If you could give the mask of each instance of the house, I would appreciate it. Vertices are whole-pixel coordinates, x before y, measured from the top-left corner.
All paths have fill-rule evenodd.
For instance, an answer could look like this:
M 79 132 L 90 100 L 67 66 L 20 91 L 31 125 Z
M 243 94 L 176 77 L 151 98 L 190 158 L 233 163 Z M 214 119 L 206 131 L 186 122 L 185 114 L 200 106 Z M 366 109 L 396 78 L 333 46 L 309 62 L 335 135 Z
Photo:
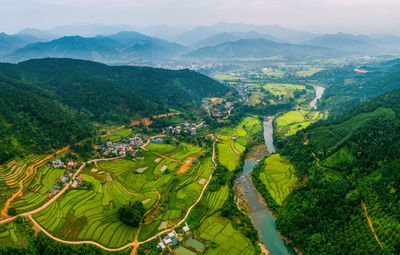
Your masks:
M 166 247 L 165 244 L 163 242 L 159 242 L 161 243 L 158 243 L 157 247 L 160 247 L 163 251 Z
M 75 179 L 71 186 L 74 188 L 77 187 L 78 183 Z
M 191 128 L 190 129 L 191 135 L 196 135 L 197 133 L 197 131 L 195 127 Z
M 64 162 L 59 159 L 55 159 L 57 160 L 52 161 L 52 166 L 55 167 L 63 166 L 64 164 Z
M 189 227 L 185 221 L 185 226 L 181 229 L 185 232 L 189 232 L 190 231 Z
M 68 163 L 68 167 L 74 167 L 76 164 L 74 161 L 70 160 Z
M 173 242 L 172 241 L 169 237 L 167 237 L 163 239 L 164 243 L 167 245 Z
M 162 144 L 163 143 L 163 139 L 161 138 L 157 138 L 155 139 L 151 139 L 151 142 L 156 143 Z
M 175 238 L 176 234 L 176 233 L 172 231 L 172 233 L 171 231 L 168 235 L 168 237 L 172 239 Z
M 64 175 L 60 177 L 61 182 L 66 182 L 66 177 Z

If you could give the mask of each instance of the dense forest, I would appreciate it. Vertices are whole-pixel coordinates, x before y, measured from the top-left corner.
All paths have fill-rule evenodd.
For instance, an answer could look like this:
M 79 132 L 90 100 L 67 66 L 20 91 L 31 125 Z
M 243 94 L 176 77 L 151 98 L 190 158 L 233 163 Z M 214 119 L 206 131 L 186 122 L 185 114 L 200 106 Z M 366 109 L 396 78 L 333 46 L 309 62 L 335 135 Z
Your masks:
M 277 225 L 283 235 L 293 241 L 294 246 L 299 248 L 307 254 L 400 254 L 400 213 L 399 195 L 400 165 L 398 160 L 400 153 L 400 89 L 396 89 L 374 99 L 369 100 L 328 121 L 320 121 L 299 132 L 295 135 L 278 144 L 281 153 L 287 156 L 295 165 L 302 182 L 289 196 L 284 207 L 278 216 Z M 377 240 L 368 224 L 363 202 L 370 217 L 377 236 Z
M 334 114 L 340 114 L 345 112 L 349 108 L 355 105 L 378 95 L 400 87 L 400 59 L 383 62 L 373 62 L 365 66 L 358 67 L 350 65 L 351 66 L 340 67 L 334 68 L 319 72 L 305 80 L 309 83 L 318 84 L 327 87 L 323 96 L 320 107 Z M 364 71 L 362 72 L 357 72 L 356 69 Z
M 205 76 L 189 70 L 176 71 L 143 67 L 113 67 L 89 61 L 66 59 L 49 59 L 32 60 L 16 64 L 0 64 L 0 126 L 0 163 L 26 151 L 40 153 L 67 145 L 91 136 L 94 130 L 92 122 L 96 121 L 102 123 L 111 121 L 117 123 L 128 123 L 132 117 L 148 117 L 154 114 L 161 114 L 173 111 L 193 112 L 198 110 L 204 97 L 223 96 L 229 91 L 227 87 Z

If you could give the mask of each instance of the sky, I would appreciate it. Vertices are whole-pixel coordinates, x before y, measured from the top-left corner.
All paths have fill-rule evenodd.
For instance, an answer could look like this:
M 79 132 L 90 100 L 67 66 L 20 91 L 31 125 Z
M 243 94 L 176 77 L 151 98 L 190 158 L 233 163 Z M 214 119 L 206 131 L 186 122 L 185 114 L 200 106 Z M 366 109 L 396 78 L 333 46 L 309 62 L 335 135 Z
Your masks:
M 9 33 L 14 33 L 26 27 L 32 27 L 42 29 L 48 29 L 59 25 L 78 24 L 125 24 L 135 26 L 157 25 L 162 24 L 174 26 L 194 27 L 200 25 L 210 25 L 223 21 L 233 23 L 242 23 L 262 25 L 278 24 L 284 27 L 321 32 L 325 31 L 330 32 L 337 30 L 356 33 L 387 33 L 400 34 L 400 0 L 0 0 L 0 30 Z

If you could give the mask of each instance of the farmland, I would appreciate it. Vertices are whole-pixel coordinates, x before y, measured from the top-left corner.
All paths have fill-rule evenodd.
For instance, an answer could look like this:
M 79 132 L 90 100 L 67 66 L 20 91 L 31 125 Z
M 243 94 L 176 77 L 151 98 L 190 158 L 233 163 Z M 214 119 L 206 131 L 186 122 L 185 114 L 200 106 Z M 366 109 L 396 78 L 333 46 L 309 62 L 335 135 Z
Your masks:
M 117 129 L 106 136 L 106 139 L 116 142 L 121 140 L 123 138 L 128 136 L 132 134 L 132 130 L 130 129 Z
M 312 123 L 320 119 L 320 118 L 324 119 L 326 118 L 325 114 L 316 111 L 302 110 L 298 110 L 296 111 L 291 111 L 279 116 L 274 122 L 277 129 L 276 130 L 277 134 L 282 137 L 286 136 L 290 136 L 296 134 L 296 132 L 307 127 Z
M 218 139 L 220 139 L 220 143 L 217 144 L 218 154 L 218 161 L 229 170 L 232 171 L 236 169 L 239 165 L 240 156 L 245 150 L 249 143 L 253 141 L 255 135 L 262 131 L 262 127 L 261 122 L 257 117 L 253 116 L 247 117 L 240 123 L 234 128 L 224 128 L 220 130 L 220 134 L 218 135 Z
M 260 178 L 263 183 L 266 187 L 268 191 L 273 198 L 278 204 L 278 205 L 282 205 L 284 201 L 294 187 L 297 181 L 297 177 L 295 175 L 295 170 L 293 166 L 288 160 L 278 154 L 273 154 L 266 158 L 264 164 L 264 168 L 260 174 Z
M 214 214 L 214 215 L 206 219 L 201 225 L 198 230 L 200 234 L 200 238 L 204 240 L 216 242 L 217 247 L 208 249 L 205 254 L 255 254 L 256 252 L 254 246 L 246 237 L 233 227 L 231 222 L 227 219 L 222 217 L 218 214 Z

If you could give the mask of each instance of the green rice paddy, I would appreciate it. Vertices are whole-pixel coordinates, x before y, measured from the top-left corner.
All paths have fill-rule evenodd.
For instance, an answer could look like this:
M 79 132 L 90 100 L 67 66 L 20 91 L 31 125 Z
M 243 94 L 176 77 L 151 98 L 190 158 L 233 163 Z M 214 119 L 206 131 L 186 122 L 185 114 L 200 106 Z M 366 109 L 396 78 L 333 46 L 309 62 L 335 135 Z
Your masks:
M 282 205 L 283 202 L 292 190 L 297 182 L 297 178 L 295 174 L 295 170 L 292 164 L 286 159 L 278 154 L 273 154 L 265 159 L 264 169 L 260 176 L 261 181 L 263 182 L 271 196 L 272 196 L 279 205 Z

